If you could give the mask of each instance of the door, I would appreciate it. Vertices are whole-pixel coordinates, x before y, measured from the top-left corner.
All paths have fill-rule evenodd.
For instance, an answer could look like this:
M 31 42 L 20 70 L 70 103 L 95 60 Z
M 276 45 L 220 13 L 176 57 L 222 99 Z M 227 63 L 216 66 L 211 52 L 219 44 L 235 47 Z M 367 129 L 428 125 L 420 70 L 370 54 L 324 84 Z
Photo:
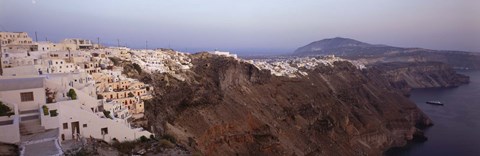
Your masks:
M 78 121 L 76 122 L 72 122 L 71 125 L 72 129 L 71 127 L 72 131 L 72 138 L 76 139 L 80 139 L 78 137 L 80 136 L 80 132 L 79 123 Z

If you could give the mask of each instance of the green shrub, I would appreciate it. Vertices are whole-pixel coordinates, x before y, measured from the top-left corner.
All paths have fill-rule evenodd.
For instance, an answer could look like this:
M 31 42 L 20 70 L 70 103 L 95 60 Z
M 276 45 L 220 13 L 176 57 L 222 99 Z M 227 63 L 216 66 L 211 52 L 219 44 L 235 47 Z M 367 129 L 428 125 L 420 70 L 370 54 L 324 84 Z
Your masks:
M 104 110 L 103 112 L 105 116 L 106 117 L 112 119 L 113 119 L 110 114 L 110 111 L 108 111 Z
M 149 139 L 146 137 L 142 135 L 139 139 L 141 142 L 147 142 Z
M 59 115 L 58 114 L 57 110 L 50 110 L 50 115 L 51 117 L 55 117 Z
M 48 88 L 45 89 L 46 99 L 46 103 L 54 103 L 55 101 L 55 96 L 57 92 L 56 91 L 52 91 L 52 89 Z
M 118 150 L 118 151 L 122 153 L 127 154 L 131 153 L 134 148 L 138 145 L 137 141 L 125 141 L 123 142 L 113 142 L 112 146 Z
M 78 150 L 76 149 L 72 149 L 65 152 L 65 155 L 74 156 L 86 156 L 97 155 L 99 154 L 95 152 L 97 151 L 93 151 L 89 149 L 85 148 L 82 148 Z
M 77 95 L 74 89 L 71 89 L 67 92 L 67 96 L 71 98 L 72 100 L 76 100 L 77 99 Z
M 11 108 L 4 104 L 2 104 L 4 103 L 0 101 L 0 116 L 9 116 L 14 115 L 14 114 L 11 109 Z
M 128 97 L 134 97 L 135 95 L 131 92 L 129 92 L 128 95 Z
M 162 136 L 162 140 L 163 139 L 170 141 L 170 142 L 175 144 L 176 142 L 176 138 L 173 136 L 169 134 L 165 134 Z
M 49 115 L 49 108 L 45 105 L 42 106 L 43 113 L 45 116 Z
M 159 140 L 159 142 L 158 146 L 164 148 L 174 148 L 175 146 L 173 143 L 168 140 L 164 139 L 160 139 L 162 140 Z
M 134 69 L 140 74 L 141 72 L 142 74 L 142 69 L 138 64 L 134 63 L 133 64 Z
M 113 63 L 115 66 L 119 66 L 120 65 L 119 60 L 120 62 L 120 59 L 116 57 L 109 57 L 109 58 Z

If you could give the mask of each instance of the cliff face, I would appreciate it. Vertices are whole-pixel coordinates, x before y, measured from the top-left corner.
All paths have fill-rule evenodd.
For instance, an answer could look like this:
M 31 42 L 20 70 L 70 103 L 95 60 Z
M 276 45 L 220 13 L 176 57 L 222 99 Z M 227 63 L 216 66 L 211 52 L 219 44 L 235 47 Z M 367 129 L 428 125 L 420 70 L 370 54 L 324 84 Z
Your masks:
M 451 67 L 444 63 L 436 62 L 421 62 L 415 63 L 396 62 L 392 63 L 387 63 L 377 64 L 372 67 L 379 70 L 380 70 L 382 75 L 389 79 L 393 84 L 397 84 L 396 88 L 404 90 L 405 92 L 409 92 L 413 88 L 433 88 L 452 87 L 456 87 L 460 85 L 469 83 L 469 77 L 467 76 L 456 73 Z
M 357 69 L 348 62 L 336 62 L 334 67 L 326 66 L 319 67 L 309 72 L 309 76 L 298 78 L 275 77 L 270 75 L 268 71 L 262 71 L 250 64 L 239 62 L 230 58 L 221 57 L 203 53 L 192 55 L 193 69 L 179 74 L 186 79 L 182 82 L 174 78 L 169 74 L 160 74 L 153 76 L 155 85 L 155 98 L 151 101 L 146 103 L 146 115 L 155 132 L 160 135 L 166 133 L 176 136 L 179 143 L 194 151 L 199 151 L 207 155 L 342 155 L 360 155 L 367 154 L 379 155 L 389 147 L 404 145 L 407 140 L 411 139 L 416 131 L 415 124 L 427 125 L 431 122 L 418 108 L 391 85 L 387 80 L 382 78 L 377 71 L 362 71 Z

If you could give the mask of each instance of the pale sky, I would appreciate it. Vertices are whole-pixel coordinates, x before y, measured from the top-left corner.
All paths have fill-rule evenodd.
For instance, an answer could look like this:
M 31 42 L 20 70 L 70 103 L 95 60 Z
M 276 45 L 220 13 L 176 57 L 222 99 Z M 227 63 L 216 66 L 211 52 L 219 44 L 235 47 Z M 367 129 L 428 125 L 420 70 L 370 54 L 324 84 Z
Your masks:
M 144 48 L 147 39 L 150 48 L 169 47 L 182 51 L 194 51 L 218 49 L 239 53 L 289 53 L 302 46 L 314 41 L 334 37 L 346 37 L 369 43 L 408 47 L 419 47 L 435 49 L 473 51 L 480 52 L 480 0 L 236 0 L 113 0 L 0 0 L 0 31 L 26 31 L 33 38 L 36 30 L 39 40 L 59 41 L 65 38 L 86 38 L 96 42 L 99 36 L 101 43 L 116 45 L 119 38 L 121 44 L 136 48 Z

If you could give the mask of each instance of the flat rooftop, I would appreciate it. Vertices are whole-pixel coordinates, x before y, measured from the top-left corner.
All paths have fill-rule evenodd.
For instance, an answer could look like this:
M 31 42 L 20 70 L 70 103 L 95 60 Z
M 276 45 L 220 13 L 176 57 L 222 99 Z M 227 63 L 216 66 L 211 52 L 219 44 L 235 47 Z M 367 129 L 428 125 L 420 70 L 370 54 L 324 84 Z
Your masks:
M 27 89 L 39 88 L 43 88 L 44 86 L 44 77 L 32 77 L 24 78 L 26 77 L 22 78 L 0 78 L 0 91 L 20 90 Z

